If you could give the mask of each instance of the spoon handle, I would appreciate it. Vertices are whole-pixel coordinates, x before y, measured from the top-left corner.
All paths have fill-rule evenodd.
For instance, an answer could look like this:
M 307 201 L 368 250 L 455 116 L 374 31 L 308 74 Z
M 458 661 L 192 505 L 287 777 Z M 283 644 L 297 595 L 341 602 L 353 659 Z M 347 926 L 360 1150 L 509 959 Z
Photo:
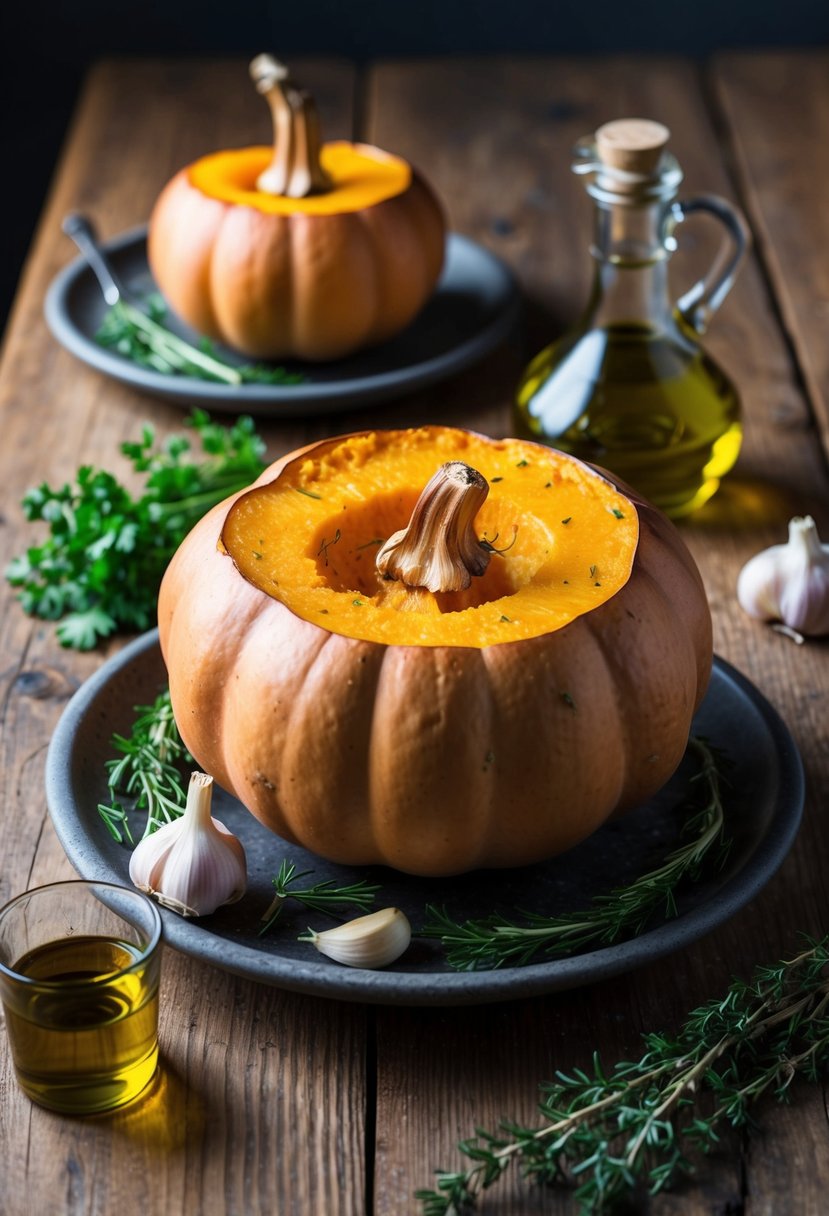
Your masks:
M 72 212 L 65 217 L 62 224 L 62 231 L 73 240 L 88 262 L 101 287 L 104 298 L 108 305 L 113 306 L 127 294 L 99 241 L 92 222 L 83 214 Z

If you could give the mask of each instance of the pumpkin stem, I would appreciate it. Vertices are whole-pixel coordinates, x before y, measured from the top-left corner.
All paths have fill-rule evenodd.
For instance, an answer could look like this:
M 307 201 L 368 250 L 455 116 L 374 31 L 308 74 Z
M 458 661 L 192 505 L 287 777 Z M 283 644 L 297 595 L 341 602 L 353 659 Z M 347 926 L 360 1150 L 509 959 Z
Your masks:
M 463 590 L 469 587 L 473 576 L 481 576 L 487 568 L 491 554 L 478 539 L 474 527 L 475 518 L 487 496 L 489 488 L 487 481 L 477 470 L 459 460 L 445 464 L 437 471 L 420 494 L 407 527 L 393 534 L 379 550 L 376 560 L 377 569 L 384 578 L 398 580 L 410 587 L 422 587 L 434 593 Z
M 292 198 L 301 198 L 330 189 L 332 183 L 320 164 L 321 137 L 316 108 L 310 94 L 291 81 L 288 68 L 271 55 L 261 54 L 252 61 L 249 70 L 257 89 L 267 100 L 271 109 L 274 126 L 274 154 L 271 164 L 257 178 L 257 189 L 265 193 Z

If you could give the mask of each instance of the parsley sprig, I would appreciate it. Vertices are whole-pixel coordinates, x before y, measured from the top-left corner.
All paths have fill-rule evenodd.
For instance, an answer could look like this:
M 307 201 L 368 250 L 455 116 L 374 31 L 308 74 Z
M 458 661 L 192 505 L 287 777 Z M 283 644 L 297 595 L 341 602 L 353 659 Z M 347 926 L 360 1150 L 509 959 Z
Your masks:
M 61 645 L 87 651 L 115 630 L 140 631 L 155 623 L 158 587 L 167 564 L 188 531 L 211 506 L 253 481 L 263 470 L 264 445 L 249 418 L 241 417 L 230 428 L 216 424 L 198 409 L 186 420 L 201 442 L 202 460 L 190 460 L 191 441 L 187 435 L 174 435 L 157 445 L 153 428 L 145 423 L 139 441 L 121 444 L 121 452 L 144 479 L 142 492 L 135 496 L 110 472 L 83 465 L 77 472 L 75 482 L 55 489 L 44 483 L 26 493 L 22 503 L 27 520 L 47 523 L 50 532 L 45 540 L 11 561 L 5 572 L 27 614 L 60 622 L 57 632 Z
M 456 1172 L 437 1170 L 436 1189 L 415 1192 L 424 1216 L 452 1216 L 475 1209 L 478 1194 L 498 1182 L 511 1165 L 519 1162 L 523 1175 L 535 1181 L 570 1186 L 582 1213 L 604 1212 L 635 1199 L 640 1189 L 655 1195 L 692 1170 L 690 1150 L 714 1150 L 723 1126 L 744 1127 L 750 1122 L 750 1106 L 766 1093 L 785 1101 L 794 1077 L 800 1074 L 815 1083 L 829 1063 L 829 937 L 808 943 L 796 957 L 757 969 L 750 981 L 734 980 L 724 995 L 692 1011 L 677 1034 L 646 1033 L 643 1053 L 639 1060 L 620 1062 L 607 1071 L 596 1053 L 590 1068 L 557 1074 L 554 1082 L 542 1085 L 541 1127 L 506 1122 L 494 1133 L 481 1129 L 457 1148 L 473 1164 Z M 707 1094 L 707 1104 L 701 1109 L 697 1096 Z
M 703 860 L 713 851 L 721 864 L 728 849 L 724 837 L 724 814 L 717 754 L 702 739 L 691 737 L 687 746 L 701 767 L 691 780 L 704 788 L 704 804 L 686 819 L 683 829 L 687 839 L 668 856 L 661 865 L 631 883 L 597 896 L 585 910 L 551 917 L 526 912 L 522 922 L 498 914 L 457 924 L 444 909 L 427 906 L 427 922 L 420 934 L 439 939 L 446 951 L 447 962 L 454 968 L 467 971 L 526 965 L 537 955 L 558 956 L 576 952 L 593 943 L 609 944 L 625 933 L 638 934 L 653 914 L 661 910 L 666 917 L 676 916 L 675 891 L 681 879 L 698 877 Z
M 290 386 L 303 383 L 307 378 L 299 372 L 290 372 L 283 367 L 259 364 L 232 365 L 221 359 L 211 341 L 202 337 L 196 347 L 168 329 L 163 323 L 167 309 L 161 296 L 155 294 L 146 299 L 146 313 L 128 301 L 121 299 L 108 310 L 96 335 L 97 342 L 149 370 L 169 375 L 184 375 L 192 378 L 223 383 L 235 387 L 250 383 Z

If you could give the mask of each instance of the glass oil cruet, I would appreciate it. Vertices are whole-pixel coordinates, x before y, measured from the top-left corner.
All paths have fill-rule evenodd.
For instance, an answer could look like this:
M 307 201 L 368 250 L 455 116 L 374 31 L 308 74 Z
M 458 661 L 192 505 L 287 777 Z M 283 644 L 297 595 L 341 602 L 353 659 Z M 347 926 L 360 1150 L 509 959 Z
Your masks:
M 730 289 L 750 239 L 744 217 L 726 201 L 710 194 L 679 202 L 676 197 L 683 171 L 665 147 L 671 133 L 661 124 L 640 118 L 609 122 L 576 148 L 574 170 L 587 178 L 587 191 L 595 201 L 594 282 L 588 307 L 577 327 L 537 355 L 525 372 L 516 397 L 517 433 L 542 441 L 611 470 L 673 517 L 687 514 L 709 499 L 738 457 L 742 434 L 739 399 L 731 382 L 696 341 Z M 688 215 L 706 211 L 724 224 L 728 234 L 709 273 L 673 304 L 668 291 L 668 261 L 676 246 L 674 230 Z

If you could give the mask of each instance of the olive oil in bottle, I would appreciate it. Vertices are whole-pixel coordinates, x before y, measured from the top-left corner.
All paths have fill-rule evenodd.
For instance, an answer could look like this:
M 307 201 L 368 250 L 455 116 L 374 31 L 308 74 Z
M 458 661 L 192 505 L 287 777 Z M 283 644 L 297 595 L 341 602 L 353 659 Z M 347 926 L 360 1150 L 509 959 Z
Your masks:
M 6 1003 L 6 1020 L 19 1082 L 33 1100 L 58 1110 L 87 1114 L 124 1105 L 140 1094 L 155 1073 L 157 1062 L 158 962 L 142 958 L 142 949 L 126 941 L 78 934 L 42 945 L 16 961 L 14 971 L 31 982 L 13 1004 Z
M 659 124 L 638 120 L 626 120 L 601 127 L 594 143 L 580 149 L 576 171 L 590 175 L 587 189 L 596 201 L 596 232 L 592 251 L 597 267 L 587 312 L 576 329 L 538 354 L 526 370 L 516 397 L 516 429 L 521 436 L 543 441 L 611 470 L 672 516 L 682 516 L 708 500 L 737 459 L 742 433 L 738 395 L 728 377 L 702 349 L 696 338 L 729 289 L 748 241 L 743 218 L 723 200 L 705 196 L 682 204 L 674 201 L 682 171 L 664 148 L 669 132 Z M 723 269 L 698 282 L 675 307 L 668 297 L 667 266 L 676 225 L 691 211 L 710 211 L 728 226 L 734 248 Z

